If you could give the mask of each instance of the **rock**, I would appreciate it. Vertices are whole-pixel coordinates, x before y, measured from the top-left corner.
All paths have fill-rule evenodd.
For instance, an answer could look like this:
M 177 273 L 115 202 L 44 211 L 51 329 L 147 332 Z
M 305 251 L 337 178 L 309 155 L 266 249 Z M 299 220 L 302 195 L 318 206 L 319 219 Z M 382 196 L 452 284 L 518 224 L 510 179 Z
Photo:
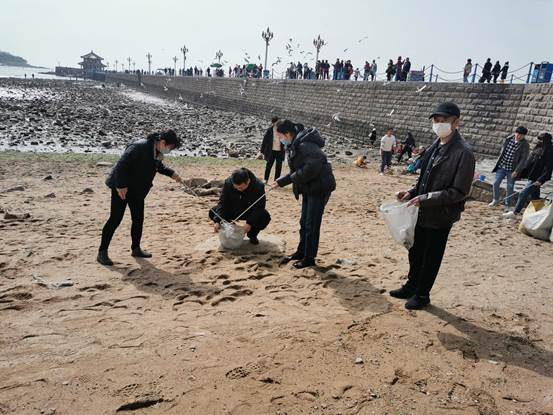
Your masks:
M 9 188 L 3 192 L 6 192 L 4 193 L 19 191 L 25 191 L 25 187 L 21 185 L 17 186 L 11 188 Z
M 46 181 L 53 180 L 53 179 L 52 175 L 48 175 L 44 177 L 43 180 Z
M 24 220 L 30 218 L 31 216 L 29 213 L 17 214 L 6 212 L 4 215 L 4 219 L 7 220 Z
M 239 152 L 235 150 L 229 150 L 228 153 L 228 157 L 233 158 L 238 158 L 239 156 Z
M 96 163 L 96 166 L 99 167 L 112 167 L 113 165 L 113 163 L 109 162 L 100 162 Z
M 354 154 L 352 152 L 348 150 L 349 151 L 345 151 L 345 153 L 347 156 L 351 156 Z
M 347 266 L 352 266 L 357 264 L 358 263 L 354 260 L 348 259 L 337 259 L 336 262 L 336 264 Z
M 111 141 L 105 141 L 100 144 L 105 148 L 109 148 L 108 149 L 112 147 L 112 145 Z
M 45 198 L 56 198 L 56 197 L 55 193 L 50 193 L 46 195 Z
M 91 188 L 86 188 L 80 193 L 83 194 L 90 194 L 94 193 L 94 190 Z
M 361 357 L 357 357 L 355 360 L 355 364 L 363 364 L 364 362 L 364 361 Z
M 105 131 L 101 130 L 99 130 L 98 133 L 100 136 L 106 136 L 107 134 Z

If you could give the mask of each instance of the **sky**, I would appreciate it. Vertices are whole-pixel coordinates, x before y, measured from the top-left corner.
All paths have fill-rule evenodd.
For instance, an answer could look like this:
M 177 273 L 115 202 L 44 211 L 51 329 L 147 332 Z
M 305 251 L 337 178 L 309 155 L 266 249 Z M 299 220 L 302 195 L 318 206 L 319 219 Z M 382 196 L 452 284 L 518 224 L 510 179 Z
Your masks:
M 215 53 L 221 49 L 227 72 L 229 65 L 244 64 L 247 53 L 252 63 L 264 63 L 265 43 L 260 34 L 268 27 L 275 35 L 269 46 L 269 67 L 281 56 L 282 64 L 274 66 L 276 72 L 282 71 L 291 60 L 313 63 L 315 52 L 312 40 L 320 34 L 327 44 L 321 48 L 320 57 L 332 63 L 338 58 L 351 59 L 354 66 L 362 69 L 365 60 L 376 59 L 381 73 L 388 59 L 409 56 L 414 70 L 433 64 L 442 70 L 450 72 L 460 71 L 468 57 L 479 64 L 489 57 L 493 60 L 509 61 L 512 71 L 531 62 L 553 61 L 550 27 L 553 16 L 553 0 L 513 0 L 493 1 L 471 0 L 398 0 L 394 1 L 354 0 L 339 2 L 323 0 L 317 2 L 290 0 L 238 2 L 233 1 L 136 0 L 0 0 L 0 49 L 25 58 L 33 65 L 52 67 L 58 65 L 78 67 L 80 56 L 92 50 L 104 58 L 113 69 L 116 60 L 126 65 L 129 56 L 139 68 L 147 69 L 146 53 L 152 53 L 152 68 L 174 67 L 172 56 L 178 56 L 177 68 L 183 67 L 180 49 L 184 44 L 189 49 L 185 66 L 196 65 L 206 67 L 215 61 Z M 440 77 L 453 79 L 462 75 L 440 72 Z M 285 50 L 288 42 L 292 47 L 292 56 Z M 523 77 L 528 68 L 517 73 Z

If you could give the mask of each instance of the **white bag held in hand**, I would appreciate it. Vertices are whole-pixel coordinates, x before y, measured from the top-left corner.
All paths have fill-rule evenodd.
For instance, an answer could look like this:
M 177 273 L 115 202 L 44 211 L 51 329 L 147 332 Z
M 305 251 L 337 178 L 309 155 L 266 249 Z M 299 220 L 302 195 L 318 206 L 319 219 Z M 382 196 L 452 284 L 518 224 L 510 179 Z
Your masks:
M 219 233 L 219 238 L 221 246 L 225 249 L 237 249 L 241 247 L 244 237 L 244 232 L 242 227 L 236 224 L 231 223 L 227 222 L 221 222 Z
M 414 205 L 408 207 L 406 203 L 395 201 L 393 202 L 387 202 L 382 204 L 380 211 L 391 234 L 394 240 L 409 250 L 413 246 L 414 242 L 415 227 L 417 222 L 419 208 Z
M 551 235 L 553 226 L 553 204 L 548 204 L 537 211 L 534 206 L 527 208 L 528 212 L 525 211 L 519 228 L 522 232 L 539 239 L 547 241 L 551 239 Z

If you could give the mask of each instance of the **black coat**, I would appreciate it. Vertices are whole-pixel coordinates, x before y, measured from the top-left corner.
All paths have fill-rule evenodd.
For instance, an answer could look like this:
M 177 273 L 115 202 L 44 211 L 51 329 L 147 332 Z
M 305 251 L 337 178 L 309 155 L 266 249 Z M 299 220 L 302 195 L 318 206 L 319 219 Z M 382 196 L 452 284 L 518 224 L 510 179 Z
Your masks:
M 325 141 L 316 129 L 311 129 L 300 131 L 287 149 L 290 173 L 282 177 L 277 180 L 279 186 L 283 187 L 292 183 L 294 194 L 297 200 L 300 194 L 310 196 L 329 196 L 336 188 L 336 182 L 332 171 L 332 167 L 322 149 L 324 147 Z
M 251 171 L 247 170 L 249 175 L 250 183 L 247 189 L 243 192 L 236 190 L 233 185 L 231 178 L 226 179 L 222 191 L 218 204 L 214 209 L 221 217 L 228 221 L 234 220 L 243 212 L 248 208 L 265 193 L 265 189 L 264 185 Z M 266 204 L 266 198 L 261 198 L 241 219 L 250 225 L 260 222 L 256 220 L 260 215 L 264 215 Z M 219 218 L 215 217 L 214 222 L 220 222 Z
M 271 125 L 266 131 L 264 135 L 260 151 L 263 155 L 266 161 L 272 156 L 273 147 L 273 143 L 274 135 L 273 128 Z M 284 145 L 280 142 L 280 153 L 275 160 L 282 161 L 284 160 L 285 150 Z
M 492 67 L 492 63 L 490 62 L 486 62 L 484 65 L 482 73 L 484 74 L 488 74 L 491 73 Z
M 542 155 L 538 156 L 534 153 L 530 155 L 521 174 L 521 178 L 529 179 L 530 181 L 544 183 L 551 180 L 553 168 L 553 147 L 548 145 Z
M 128 197 L 132 197 L 145 198 L 149 191 L 153 185 L 153 180 L 157 172 L 170 177 L 174 176 L 174 171 L 166 167 L 162 162 L 154 157 L 154 153 L 155 139 L 143 139 L 131 144 L 127 147 L 119 160 L 110 173 L 106 181 L 106 185 L 111 188 L 128 188 Z
M 431 168 L 425 194 L 430 195 L 428 199 L 422 201 L 419 210 L 418 225 L 425 227 L 437 229 L 443 229 L 451 227 L 460 218 L 465 206 L 465 200 L 470 191 L 473 180 L 475 167 L 475 159 L 472 150 L 457 130 L 450 142 L 442 149 L 442 153 L 436 158 Z M 422 159 L 421 173 L 416 185 L 410 192 L 411 198 L 422 194 L 422 181 L 434 151 L 440 144 L 439 138 L 427 149 Z
M 409 133 L 406 137 L 404 142 L 403 143 L 406 148 L 410 148 L 412 149 L 417 146 L 413 135 L 409 135 Z

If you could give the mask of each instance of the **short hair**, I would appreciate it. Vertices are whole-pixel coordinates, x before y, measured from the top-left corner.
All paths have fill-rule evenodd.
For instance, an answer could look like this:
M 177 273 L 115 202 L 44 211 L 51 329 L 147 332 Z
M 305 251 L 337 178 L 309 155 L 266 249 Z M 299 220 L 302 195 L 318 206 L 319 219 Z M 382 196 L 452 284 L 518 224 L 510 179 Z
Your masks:
M 231 174 L 231 180 L 234 185 L 239 185 L 247 183 L 249 179 L 249 172 L 246 168 L 241 168 L 236 170 Z
M 388 131 L 392 130 L 393 132 L 394 128 L 390 126 L 385 130 Z
M 163 132 L 159 135 L 159 140 L 164 140 L 167 145 L 170 145 L 175 147 L 173 148 L 178 148 L 182 145 L 181 141 L 178 137 L 174 130 L 170 129 Z
M 271 120 L 272 123 L 277 123 L 275 122 L 279 121 L 279 117 L 272 117 Z

